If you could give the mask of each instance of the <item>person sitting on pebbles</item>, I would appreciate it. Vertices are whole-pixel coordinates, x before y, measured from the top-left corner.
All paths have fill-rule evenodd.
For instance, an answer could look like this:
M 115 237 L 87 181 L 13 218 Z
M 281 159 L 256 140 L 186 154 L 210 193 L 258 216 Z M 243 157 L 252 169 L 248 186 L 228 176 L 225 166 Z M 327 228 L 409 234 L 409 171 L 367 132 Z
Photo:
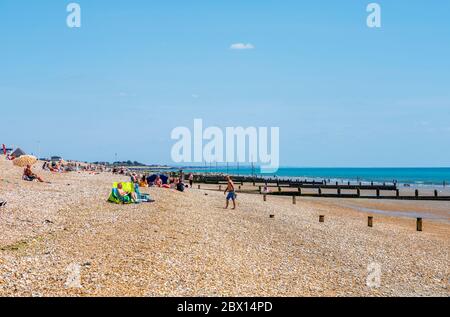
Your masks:
M 159 175 L 158 175 L 155 180 L 154 183 L 154 185 L 158 187 L 162 187 L 163 184 L 161 179 Z
M 45 181 L 43 179 L 32 172 L 31 165 L 27 165 L 25 169 L 24 170 L 23 176 L 23 180 L 28 181 L 34 181 L 36 180 L 42 183 Z
M 131 199 L 131 201 L 136 202 L 137 202 L 137 197 L 136 193 L 132 192 L 130 193 L 124 190 L 123 187 L 122 183 L 119 183 L 117 186 L 117 191 L 121 199 L 125 201 L 128 199 Z
M 139 186 L 145 188 L 145 187 L 149 187 L 149 185 L 147 181 L 147 178 L 144 174 L 139 182 Z

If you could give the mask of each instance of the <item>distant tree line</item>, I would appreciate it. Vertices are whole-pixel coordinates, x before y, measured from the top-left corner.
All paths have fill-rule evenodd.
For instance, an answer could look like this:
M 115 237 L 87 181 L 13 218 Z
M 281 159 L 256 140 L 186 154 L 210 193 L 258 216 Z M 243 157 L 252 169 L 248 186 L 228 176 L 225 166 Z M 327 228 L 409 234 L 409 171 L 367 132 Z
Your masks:
M 93 162 L 93 164 L 98 164 L 110 166 L 146 166 L 148 165 L 135 161 L 127 160 L 129 161 L 120 161 L 112 163 L 108 162 Z

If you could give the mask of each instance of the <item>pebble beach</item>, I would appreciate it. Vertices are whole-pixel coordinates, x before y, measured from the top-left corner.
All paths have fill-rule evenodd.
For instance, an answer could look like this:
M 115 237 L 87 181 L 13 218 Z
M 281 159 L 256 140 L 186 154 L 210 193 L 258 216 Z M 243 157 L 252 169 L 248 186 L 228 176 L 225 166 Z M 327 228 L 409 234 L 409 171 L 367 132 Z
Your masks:
M 238 193 L 238 210 L 224 210 L 225 196 L 215 188 L 189 189 L 183 193 L 168 189 L 146 188 L 141 190 L 151 195 L 157 202 L 132 205 L 116 205 L 107 202 L 112 182 L 128 181 L 128 177 L 107 173 L 93 174 L 76 172 L 56 174 L 39 170 L 37 163 L 33 170 L 51 184 L 21 181 L 22 170 L 0 157 L 0 198 L 8 201 L 7 206 L 0 209 L 0 296 L 287 296 L 450 296 L 449 279 L 450 224 L 445 219 L 449 217 L 450 202 L 407 202 L 384 201 L 388 209 L 402 211 L 427 208 L 441 217 L 434 219 L 424 219 L 424 232 L 417 232 L 414 218 L 375 213 L 373 229 L 367 226 L 367 213 L 357 208 L 384 208 L 373 201 L 298 198 L 295 206 L 289 197 L 268 196 L 266 203 L 261 195 Z M 379 284 L 374 286 L 367 282 L 374 264 L 380 268 Z M 318 222 L 321 215 L 325 216 L 325 223 Z

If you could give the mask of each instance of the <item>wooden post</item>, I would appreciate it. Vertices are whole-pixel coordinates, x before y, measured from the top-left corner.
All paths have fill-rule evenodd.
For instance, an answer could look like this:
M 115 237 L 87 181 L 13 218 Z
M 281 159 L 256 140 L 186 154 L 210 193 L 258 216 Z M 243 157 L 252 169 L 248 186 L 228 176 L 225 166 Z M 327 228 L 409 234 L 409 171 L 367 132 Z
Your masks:
M 337 195 L 340 196 L 341 196 L 341 190 L 339 187 L 337 190 Z
M 417 231 L 421 232 L 422 230 L 423 232 L 423 219 L 421 218 L 417 218 Z
M 368 227 L 373 227 L 373 216 L 369 216 L 368 219 Z
M 348 181 L 348 186 L 350 186 L 350 181 Z
M 198 185 L 198 189 L 201 189 L 201 185 Z
M 219 185 L 219 191 L 222 191 L 222 187 L 223 186 Z
M 324 215 L 320 215 L 319 217 L 319 221 L 320 223 L 324 223 L 325 221 L 325 216 Z
M 419 191 L 417 188 L 415 191 L 415 198 L 418 199 L 419 197 Z
M 300 197 L 302 194 L 302 190 L 299 186 L 298 190 Z
M 296 196 L 294 195 L 292 196 L 293 200 L 293 204 L 296 205 Z
M 263 201 L 266 202 L 267 201 L 267 197 L 265 193 L 263 196 Z
M 322 194 L 322 190 L 319 186 L 318 191 L 318 195 L 321 196 Z
M 278 192 L 281 192 L 282 191 L 281 187 L 278 187 Z
M 377 198 L 381 197 L 380 196 L 380 189 L 377 188 L 376 193 Z
M 357 196 L 360 197 L 361 197 L 361 191 L 358 187 L 357 192 Z
M 398 189 L 396 189 L 396 197 L 399 198 L 400 196 L 400 190 Z
M 262 193 L 262 188 L 263 187 L 259 186 L 259 192 Z
M 436 190 L 434 190 L 434 195 L 437 199 L 438 195 L 438 191 Z

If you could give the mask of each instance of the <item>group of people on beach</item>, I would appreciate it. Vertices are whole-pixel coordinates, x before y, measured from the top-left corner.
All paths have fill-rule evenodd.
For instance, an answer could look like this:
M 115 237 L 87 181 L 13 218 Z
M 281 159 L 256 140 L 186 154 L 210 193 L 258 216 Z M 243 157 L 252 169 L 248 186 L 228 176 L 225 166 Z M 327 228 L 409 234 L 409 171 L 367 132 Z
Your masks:
M 127 168 L 123 167 L 118 167 L 116 166 L 112 168 L 112 173 L 115 174 L 121 175 L 125 175 L 130 172 L 129 171 Z
M 43 170 L 52 172 L 57 173 L 74 172 L 78 172 L 82 171 L 87 172 L 103 172 L 107 170 L 103 165 L 90 164 L 84 165 L 80 163 L 75 162 L 71 162 L 65 163 L 61 161 L 53 161 L 49 162 L 46 161 L 42 166 Z
M 160 175 L 156 175 L 154 181 L 149 181 L 150 177 L 144 174 L 143 175 L 139 175 L 133 172 L 134 173 L 130 173 L 131 179 L 132 182 L 139 185 L 140 188 L 152 187 L 154 186 L 160 188 L 176 189 L 177 190 L 183 192 L 185 188 L 192 187 L 193 185 L 193 174 L 189 174 L 189 185 L 184 184 L 184 174 L 182 173 L 177 177 L 168 177 L 165 182 Z
M 118 183 L 117 192 L 121 199 L 129 199 L 133 202 L 138 202 L 141 195 L 139 188 L 155 187 L 172 189 L 176 189 L 177 191 L 184 192 L 185 188 L 193 188 L 194 175 L 191 172 L 188 177 L 189 185 L 184 183 L 185 178 L 183 173 L 181 171 L 177 177 L 169 177 L 164 183 L 160 175 L 157 175 L 153 182 L 148 181 L 149 177 L 144 174 L 142 175 L 132 172 L 130 174 L 131 181 L 134 185 L 134 192 L 128 192 L 123 189 L 122 183 Z M 230 200 L 233 205 L 233 210 L 237 208 L 236 203 L 237 196 L 234 183 L 230 176 L 226 176 L 227 186 L 224 192 L 226 196 L 226 204 L 225 209 L 229 209 Z
M 185 176 L 181 170 L 178 177 L 172 177 L 168 178 L 168 181 L 165 185 L 159 175 L 157 175 L 154 181 L 150 184 L 148 183 L 146 175 L 142 175 L 139 182 L 138 179 L 139 179 L 137 174 L 133 173 L 131 177 L 133 183 L 138 183 L 140 187 L 149 187 L 153 186 L 161 188 L 172 188 L 177 190 L 183 192 L 186 187 L 193 188 L 194 176 L 192 172 L 188 176 L 189 186 L 184 183 Z M 226 196 L 226 205 L 225 209 L 228 209 L 230 201 L 234 204 L 232 209 L 236 209 L 236 201 L 237 197 L 234 183 L 230 176 L 226 176 L 227 186 L 224 192 Z
M 137 203 L 144 202 L 155 202 L 148 194 L 143 194 L 140 192 L 140 188 L 152 187 L 153 186 L 164 188 L 172 188 L 178 190 L 176 191 L 184 192 L 185 186 L 186 186 L 183 181 L 183 174 L 178 178 L 172 178 L 168 179 L 168 183 L 164 183 L 161 177 L 158 175 L 154 181 L 149 183 L 147 175 L 139 175 L 134 172 L 130 172 L 129 174 L 132 186 L 132 190 L 124 190 L 124 183 L 117 183 L 117 188 L 113 189 L 121 202 L 127 202 Z
M 135 173 L 130 173 L 131 182 L 135 185 L 135 192 L 126 192 L 123 188 L 122 182 L 117 185 L 117 192 L 121 198 L 129 197 L 133 202 L 138 202 L 140 198 L 139 196 L 145 196 L 140 193 L 139 188 L 151 187 L 153 186 L 161 188 L 169 188 L 182 192 L 188 187 L 193 188 L 194 175 L 191 172 L 188 177 L 189 185 L 184 184 L 184 175 L 181 171 L 178 177 L 170 177 L 165 184 L 159 175 L 157 175 L 154 181 L 150 183 L 148 181 L 148 176 L 144 174 L 140 176 Z M 233 204 L 233 209 L 236 209 L 236 199 L 237 197 L 234 184 L 230 176 L 227 176 L 227 186 L 224 192 L 226 196 L 226 204 L 225 209 L 228 209 L 231 200 Z M 31 165 L 27 165 L 24 169 L 22 179 L 26 181 L 35 181 L 43 183 L 44 182 L 43 178 L 33 172 Z M 57 172 L 63 169 L 62 164 L 53 164 L 45 162 L 41 169 L 53 172 Z M 6 201 L 0 200 L 0 207 L 6 206 Z
M 56 173 L 61 173 L 66 171 L 66 168 L 62 163 L 58 162 L 49 162 L 45 161 L 42 167 L 42 170 L 48 171 Z
M 54 173 L 82 172 L 98 173 L 101 172 L 106 171 L 105 167 L 100 165 L 91 164 L 87 165 L 83 165 L 79 163 L 74 162 L 64 163 L 61 161 L 45 161 L 42 166 L 42 170 Z M 42 177 L 38 176 L 37 174 L 32 171 L 32 165 L 27 165 L 24 170 L 22 176 L 22 180 L 27 181 L 35 181 L 43 183 L 45 182 Z

